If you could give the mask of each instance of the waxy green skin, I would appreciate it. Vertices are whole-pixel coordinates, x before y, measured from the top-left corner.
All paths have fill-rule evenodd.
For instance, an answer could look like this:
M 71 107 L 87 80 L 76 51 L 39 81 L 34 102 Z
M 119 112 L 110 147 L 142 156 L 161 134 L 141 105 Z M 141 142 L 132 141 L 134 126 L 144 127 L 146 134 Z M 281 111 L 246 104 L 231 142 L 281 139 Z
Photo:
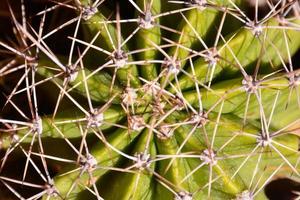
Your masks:
M 252 64 L 252 65 L 259 61 L 263 66 L 265 63 L 267 70 L 273 70 L 281 65 L 280 55 L 283 59 L 287 57 L 287 51 L 284 50 L 286 46 L 285 42 L 281 39 L 284 35 L 283 30 L 274 28 L 266 28 L 261 35 L 257 38 L 253 35 L 252 31 L 244 27 L 236 33 L 225 40 L 227 44 L 223 44 L 218 47 L 219 51 L 220 62 L 216 65 L 213 76 L 214 78 L 220 76 L 222 77 L 222 73 L 229 71 L 231 73 L 235 73 L 239 71 L 239 66 L 231 63 L 236 63 L 235 60 L 238 60 L 241 66 L 246 69 Z M 200 83 L 204 83 L 208 82 L 206 76 L 209 67 L 207 62 L 202 58 L 199 58 L 193 63 L 197 79 Z M 284 32 L 288 35 L 288 38 L 294 38 L 293 41 L 289 41 L 288 45 L 291 53 L 295 53 L 299 47 L 300 43 L 300 39 L 297 31 L 288 30 Z M 179 80 L 180 87 L 184 90 L 193 87 L 194 84 L 191 78 L 183 75 Z M 267 26 L 278 25 L 278 23 L 274 22 L 276 19 L 267 21 L 264 25 Z M 191 69 L 190 67 L 186 70 L 191 74 Z M 236 58 L 233 57 L 231 51 L 233 52 Z M 271 66 L 266 63 L 272 63 Z M 299 23 L 299 21 L 295 21 L 295 23 Z
M 92 37 L 98 33 L 100 30 L 101 40 L 100 38 L 101 43 L 105 42 L 105 46 L 109 49 L 105 49 L 108 51 L 112 53 L 118 48 L 118 39 L 117 31 L 115 26 L 110 24 L 105 25 L 100 22 L 105 22 L 105 16 L 104 16 L 99 12 L 98 12 L 94 15 L 84 23 L 84 26 L 86 26 L 86 29 L 89 34 Z M 131 86 L 136 87 L 140 85 L 140 80 L 138 79 L 138 75 L 137 66 L 130 64 L 131 65 L 126 65 L 123 67 L 117 70 L 117 76 L 118 80 L 122 83 L 120 84 L 127 85 L 127 81 L 130 80 Z M 90 4 L 86 1 L 81 1 L 82 6 L 85 6 Z M 121 49 L 126 53 L 128 50 L 125 44 Z M 128 55 L 128 62 L 134 61 L 133 60 L 131 56 L 131 55 Z M 124 38 L 119 38 L 120 39 L 120 43 L 122 43 L 123 39 Z M 116 49 L 113 48 L 115 47 Z
M 153 48 L 152 42 L 153 43 L 157 44 L 155 45 L 160 45 L 161 41 L 161 32 L 160 27 L 157 26 L 161 23 L 160 22 L 159 18 L 155 20 L 154 21 L 153 27 L 149 29 L 141 28 L 140 29 L 137 34 L 136 43 L 137 48 L 142 49 Z M 150 1 L 138 0 L 137 4 L 145 13 L 150 12 L 152 16 L 154 16 L 160 13 L 161 13 L 161 1 L 159 0 Z M 156 67 L 157 65 L 154 63 L 150 64 L 148 64 L 140 66 L 140 70 L 141 74 L 142 77 L 148 80 L 153 80 L 157 78 L 158 74 Z M 139 59 L 142 60 L 154 60 L 158 58 L 158 52 L 155 50 L 146 50 L 139 54 Z M 141 15 L 141 13 L 137 12 L 136 11 L 136 15 Z M 151 5 L 151 8 L 147 8 Z M 139 17 L 143 17 L 145 16 L 141 16 Z
M 279 24 L 275 16 L 261 24 L 266 27 L 259 36 L 255 36 L 249 28 L 244 26 L 232 31 L 225 30 L 232 33 L 220 39 L 216 47 L 219 58 L 215 67 L 210 87 L 204 85 L 209 83 L 208 64 L 203 57 L 192 56 L 188 50 L 201 45 L 191 26 L 206 43 L 213 44 L 214 39 L 208 34 L 221 24 L 219 18 L 224 13 L 212 6 L 204 9 L 192 8 L 182 13 L 191 25 L 187 23 L 179 13 L 176 17 L 180 20 L 176 30 L 182 32 L 181 36 L 175 33 L 168 37 L 169 41 L 163 41 L 165 35 L 158 25 L 165 21 L 158 18 L 152 28 L 139 30 L 132 40 L 132 45 L 137 49 L 153 48 L 135 55 L 128 55 L 128 62 L 145 60 L 150 62 L 140 65 L 128 65 L 116 71 L 117 80 L 111 88 L 114 68 L 101 70 L 93 74 L 93 68 L 78 69 L 78 75 L 74 81 L 68 82 L 67 89 L 72 88 L 70 94 L 75 97 L 87 98 L 84 82 L 88 85 L 90 97 L 100 108 L 110 102 L 103 112 L 103 123 L 97 127 L 88 127 L 85 114 L 78 110 L 60 109 L 54 119 L 49 116 L 42 116 L 43 139 L 82 139 L 82 127 L 86 132 L 86 138 L 98 138 L 89 150 L 97 162 L 97 167 L 90 170 L 91 178 L 89 174 L 75 158 L 73 163 L 65 165 L 60 173 L 54 177 L 54 184 L 60 196 L 53 197 L 44 194 L 43 199 L 62 199 L 82 200 L 95 198 L 87 188 L 93 190 L 95 184 L 101 197 L 110 200 L 137 200 L 141 199 L 158 200 L 171 200 L 180 192 L 190 193 L 194 199 L 208 199 L 208 192 L 211 199 L 234 199 L 244 191 L 251 191 L 262 187 L 275 170 L 284 163 L 283 155 L 297 171 L 299 139 L 293 128 L 299 128 L 300 115 L 297 92 L 292 91 L 286 72 L 271 73 L 282 67 L 281 58 L 286 62 L 289 57 L 283 34 L 294 40 L 288 42 L 289 53 L 293 55 L 300 47 L 299 31 L 288 29 L 267 28 Z M 178 126 L 175 124 L 187 122 L 191 119 L 193 112 L 168 104 L 164 108 L 166 112 L 175 108 L 162 122 L 174 128 L 173 133 L 170 137 L 159 137 L 150 126 L 160 119 L 153 106 L 155 100 L 174 100 L 169 95 L 146 94 L 142 87 L 145 83 L 140 78 L 151 81 L 156 80 L 171 94 L 175 95 L 176 91 L 170 83 L 179 87 L 187 103 L 197 110 L 207 112 L 207 123 L 203 126 L 193 122 Z M 115 23 L 103 24 L 107 19 L 101 12 L 97 12 L 82 24 L 87 42 L 100 31 L 100 35 L 95 44 L 100 46 L 111 52 L 115 51 L 108 35 L 117 46 L 117 31 Z M 161 60 L 161 51 L 152 47 L 171 42 L 182 45 L 170 47 L 167 51 L 168 56 L 176 56 L 180 63 L 180 69 L 195 75 L 194 79 L 182 72 L 176 79 L 174 75 L 168 76 L 160 74 L 164 69 L 160 64 L 155 64 L 152 60 Z M 137 102 L 134 103 L 135 115 L 142 115 L 147 127 L 137 131 L 129 130 L 128 113 L 123 109 L 122 94 L 128 85 L 137 90 Z M 258 73 L 257 80 L 262 80 L 254 93 L 248 93 L 242 83 L 244 78 L 240 71 L 241 66 L 249 75 L 253 75 L 253 67 L 259 61 L 264 73 Z M 266 119 L 273 118 L 267 126 L 273 147 L 259 144 L 259 138 L 263 135 L 261 121 L 263 109 L 266 114 Z M 150 155 L 149 166 L 142 168 L 134 167 L 135 161 L 117 152 L 123 152 L 133 157 L 138 153 L 144 152 Z M 54 63 L 42 59 L 39 64 L 37 73 L 45 78 L 55 76 L 55 72 L 44 67 L 55 67 Z M 166 9 L 166 1 L 154 0 L 150 9 L 152 17 Z M 278 170 L 277 176 L 289 176 L 296 171 L 286 164 Z M 215 155 L 216 162 L 205 161 L 202 153 L 210 149 Z M 137 0 L 137 5 L 144 11 L 150 1 Z M 215 6 L 232 7 L 228 2 L 216 1 Z M 63 82 L 64 76 L 59 76 L 53 80 L 61 86 Z M 261 190 L 254 199 L 267 199 Z M 16 132 L 22 138 L 30 128 Z M 31 135 L 21 143 L 29 144 L 33 136 Z M 180 158 L 162 158 L 169 155 L 178 156 L 187 155 Z M 131 50 L 129 46 L 124 45 L 122 49 L 127 53 Z M 90 1 L 82 0 L 80 6 L 87 6 Z M 243 1 L 235 1 L 237 5 L 243 7 Z M 200 88 L 197 92 L 195 85 L 196 80 Z M 198 98 L 199 90 L 201 95 L 201 106 Z M 253 188 L 252 182 L 257 183 L 257 187 Z M 61 123 L 68 120 L 75 123 Z M 124 127 L 114 127 L 114 123 Z M 8 141 L 5 149 L 11 145 Z M 299 19 L 292 23 L 299 24 Z M 281 134 L 274 134 L 282 129 Z M 101 131 L 104 136 L 99 137 Z M 191 61 L 187 59 L 191 55 Z
M 77 197 L 77 193 L 85 189 L 81 187 L 75 186 L 74 190 L 70 190 L 74 181 L 77 181 L 83 185 L 91 186 L 89 174 L 80 170 L 76 170 L 78 171 L 69 174 L 58 176 L 55 180 L 56 184 L 60 194 L 67 197 L 69 199 L 80 199 L 80 195 Z M 97 161 L 98 165 L 101 165 L 101 167 L 111 167 L 121 159 L 119 154 L 110 150 L 106 148 L 103 143 L 95 146 L 90 152 L 94 157 Z M 112 134 L 106 139 L 112 145 L 118 149 L 122 150 L 128 145 L 137 137 L 138 133 L 131 133 L 131 138 L 128 137 L 128 131 L 120 129 Z M 96 169 L 92 172 L 93 176 L 96 180 L 100 177 L 104 175 L 108 170 L 103 169 L 99 168 L 100 169 Z M 73 168 L 70 166 L 66 168 L 66 172 Z M 78 166 L 73 169 L 79 168 L 81 166 Z M 82 171 L 82 175 L 80 175 Z
M 221 17 L 222 14 L 215 7 L 220 6 L 224 9 L 230 5 L 228 0 L 225 1 L 215 1 L 207 6 L 198 7 L 188 10 L 187 12 L 181 14 L 187 19 L 180 18 L 179 20 L 180 22 L 176 30 L 180 30 L 181 34 L 177 33 L 172 40 L 174 43 L 178 43 L 184 47 L 182 48 L 173 47 L 168 51 L 168 55 L 176 58 L 176 60 L 180 61 L 180 67 L 183 68 L 189 63 L 189 58 L 193 57 L 194 52 L 190 51 L 195 48 L 199 49 L 204 50 L 205 48 L 200 40 L 204 41 L 215 40 L 211 35 L 215 36 L 215 32 L 217 32 L 217 28 L 215 23 L 220 23 L 216 20 Z M 238 0 L 234 0 L 237 6 L 243 7 L 243 1 Z M 173 80 L 174 76 L 169 77 L 169 81 Z M 162 79 L 162 83 L 166 80 Z M 225 27 L 222 29 L 226 29 L 226 25 Z M 181 88 L 184 89 L 184 87 Z
M 87 68 L 81 69 L 79 67 L 76 69 L 77 73 L 76 79 L 73 81 L 68 81 L 69 90 L 73 91 L 75 95 L 78 94 L 82 96 L 86 96 L 87 94 L 84 84 L 87 83 L 91 100 L 98 102 L 104 103 L 112 100 L 112 103 L 116 104 L 120 104 L 121 100 L 119 96 L 122 92 L 122 87 L 120 84 L 116 83 L 111 87 L 112 80 L 112 76 L 106 72 L 100 71 L 96 73 Z M 53 77 L 60 73 L 58 73 L 45 67 L 55 68 L 55 65 L 47 59 L 41 59 L 38 68 L 37 73 L 44 77 Z M 62 85 L 64 77 L 66 79 L 65 73 L 61 71 L 61 75 L 57 78 L 53 80 Z M 61 58 L 64 60 L 67 58 L 63 57 Z M 111 99 L 113 95 L 115 98 Z

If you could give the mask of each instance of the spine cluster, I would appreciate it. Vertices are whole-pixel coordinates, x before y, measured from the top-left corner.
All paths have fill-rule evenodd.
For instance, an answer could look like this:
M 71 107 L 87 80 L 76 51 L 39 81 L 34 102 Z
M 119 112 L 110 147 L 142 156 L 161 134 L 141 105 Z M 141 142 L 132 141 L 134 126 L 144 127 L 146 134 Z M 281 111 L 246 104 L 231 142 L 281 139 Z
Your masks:
M 47 1 L 35 4 L 40 10 L 30 12 L 30 0 L 19 0 L 18 4 L 7 3 L 7 15 L 11 18 L 10 35 L 0 30 L 0 107 L 0 190 L 13 199 L 77 200 L 92 199 L 102 200 L 131 199 L 167 200 L 230 199 L 243 200 L 266 199 L 264 189 L 272 180 L 282 177 L 299 180 L 300 84 L 299 58 L 300 40 L 300 6 L 297 0 L 260 1 L 228 0 L 128 0 L 121 1 L 95 0 Z M 297 197 L 297 192 L 291 191 L 292 197 Z

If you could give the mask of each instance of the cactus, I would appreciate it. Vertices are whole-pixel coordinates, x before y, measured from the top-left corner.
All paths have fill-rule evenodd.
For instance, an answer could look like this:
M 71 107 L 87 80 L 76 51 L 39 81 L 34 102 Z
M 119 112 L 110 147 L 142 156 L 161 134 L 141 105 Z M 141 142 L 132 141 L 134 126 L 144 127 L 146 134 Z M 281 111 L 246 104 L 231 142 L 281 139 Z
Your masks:
M 221 0 L 128 0 L 124 1 L 94 0 L 49 1 L 41 3 L 48 6 L 29 16 L 28 0 L 20 0 L 20 8 L 8 4 L 7 10 L 12 20 L 13 36 L 0 37 L 0 83 L 3 103 L 0 118 L 0 135 L 1 149 L 0 182 L 12 198 L 21 199 L 69 200 L 102 199 L 112 200 L 151 199 L 155 200 L 230 199 L 243 200 L 268 199 L 263 190 L 267 184 L 280 176 L 298 181 L 300 176 L 299 159 L 300 102 L 299 89 L 300 82 L 299 61 L 300 35 L 300 10 L 298 1 L 265 1 Z M 65 51 L 58 51 L 55 46 L 58 42 L 63 44 Z M 65 31 L 66 39 L 56 34 Z M 65 13 L 70 16 L 57 19 Z

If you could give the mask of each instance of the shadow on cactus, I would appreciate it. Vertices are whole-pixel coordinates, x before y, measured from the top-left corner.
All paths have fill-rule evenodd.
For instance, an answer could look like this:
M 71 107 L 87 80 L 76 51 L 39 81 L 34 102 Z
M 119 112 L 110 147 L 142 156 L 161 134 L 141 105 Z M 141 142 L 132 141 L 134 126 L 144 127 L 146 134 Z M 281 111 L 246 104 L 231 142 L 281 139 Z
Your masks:
M 136 0 L 116 1 L 102 0 L 36 1 L 16 0 L 5 4 L 0 11 L 0 18 L 5 27 L 0 31 L 0 86 L 1 90 L 0 139 L 1 148 L 0 177 L 1 199 L 45 199 L 83 200 L 88 199 L 127 200 L 131 199 L 176 200 L 225 199 L 248 200 L 273 198 L 271 190 L 276 190 L 278 179 L 283 180 L 291 179 L 287 197 L 299 197 L 299 178 L 300 90 L 299 52 L 300 46 L 300 6 L 297 0 L 282 1 L 202 0 Z

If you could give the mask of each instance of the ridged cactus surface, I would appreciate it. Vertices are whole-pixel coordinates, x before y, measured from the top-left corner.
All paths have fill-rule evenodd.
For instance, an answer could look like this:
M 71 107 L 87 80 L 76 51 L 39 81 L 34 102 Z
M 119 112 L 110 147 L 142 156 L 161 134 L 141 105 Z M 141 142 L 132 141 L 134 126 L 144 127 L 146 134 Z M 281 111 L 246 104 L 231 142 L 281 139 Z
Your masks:
M 0 85 L 1 89 L 0 140 L 1 145 L 0 178 L 1 187 L 12 199 L 75 200 L 177 200 L 228 199 L 245 200 L 268 199 L 263 190 L 273 179 L 284 177 L 299 181 L 300 89 L 299 53 L 300 45 L 300 3 L 295 0 L 263 1 L 225 0 L 124 0 L 118 2 L 114 0 L 77 0 L 40 2 L 40 10 L 29 14 L 30 0 L 19 0 L 20 7 L 5 1 L 0 4 L 7 4 L 7 14 L 11 20 L 10 26 L 14 34 L 5 34 L 5 30 L 0 30 L 5 37 L 0 37 Z M 298 197 L 297 191 L 292 191 L 292 197 Z

